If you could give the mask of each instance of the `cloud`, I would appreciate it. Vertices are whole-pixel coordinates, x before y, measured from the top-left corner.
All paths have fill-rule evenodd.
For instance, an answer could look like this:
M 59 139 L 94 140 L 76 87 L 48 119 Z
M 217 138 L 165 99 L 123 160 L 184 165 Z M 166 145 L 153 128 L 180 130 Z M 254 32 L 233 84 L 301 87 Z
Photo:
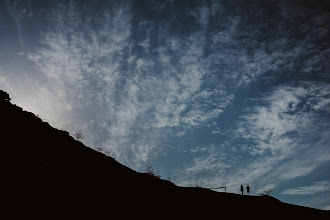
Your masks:
M 207 88 L 209 81 L 205 77 L 208 70 L 204 64 L 203 57 L 204 45 L 200 40 L 202 33 L 198 32 L 182 36 L 167 37 L 164 46 L 158 42 L 155 46 L 149 34 L 144 40 L 132 35 L 133 24 L 131 18 L 130 4 L 119 4 L 116 10 L 106 9 L 96 18 L 83 15 L 74 1 L 66 3 L 58 3 L 54 9 L 49 13 L 49 21 L 51 28 L 42 35 L 42 46 L 27 54 L 28 59 L 32 61 L 42 76 L 38 81 L 43 87 L 38 93 L 50 102 L 47 108 L 41 110 L 41 115 L 49 120 L 51 124 L 62 129 L 73 131 L 79 129 L 84 130 L 86 139 L 82 140 L 90 147 L 109 149 L 113 152 L 114 157 L 128 166 L 138 169 L 149 159 L 156 154 L 155 149 L 164 135 L 170 133 L 172 128 L 180 128 L 179 136 L 183 136 L 188 129 L 205 125 L 209 120 L 217 117 L 235 96 L 226 94 L 221 88 Z M 145 22 L 140 28 L 148 32 L 154 27 L 152 22 Z M 37 102 L 30 110 L 37 109 L 41 103 Z M 61 114 L 54 114 L 54 109 L 58 110 Z M 141 46 L 145 53 L 140 54 Z M 71 118 L 63 121 L 61 118 Z M 46 115 L 55 115 L 50 118 Z
M 98 147 L 107 142 L 100 136 L 107 133 L 108 137 L 117 140 L 116 145 L 127 141 L 128 130 L 132 128 L 141 110 L 135 105 L 136 99 L 135 93 L 139 89 L 133 82 L 129 80 L 124 94 L 115 89 L 122 84 L 125 79 L 121 70 L 121 62 L 125 59 L 124 52 L 129 46 L 130 28 L 130 15 L 127 11 L 129 7 L 124 4 L 116 10 L 105 10 L 96 20 L 85 19 L 75 2 L 71 1 L 66 5 L 60 2 L 54 10 L 58 13 L 50 13 L 49 21 L 57 28 L 52 29 L 44 34 L 42 42 L 43 46 L 38 48 L 35 52 L 29 53 L 28 57 L 43 75 L 45 79 L 41 83 L 46 85 L 42 94 L 52 94 L 46 99 L 58 107 L 66 116 L 71 118 L 67 123 L 59 124 L 61 115 L 55 114 L 58 118 L 50 118 L 51 125 L 70 131 L 83 128 L 86 132 L 85 143 L 92 147 Z M 131 148 L 137 148 L 138 154 L 143 158 L 146 151 L 141 149 L 140 144 L 139 147 L 134 146 Z M 141 71 L 148 67 L 142 62 L 137 70 Z M 43 115 L 51 115 L 52 109 L 43 111 Z M 106 148 L 113 148 L 112 144 Z M 121 154 L 116 150 L 114 154 Z
M 291 160 L 286 162 L 282 164 L 277 168 L 278 172 L 274 175 L 276 175 L 281 179 L 291 179 L 307 175 L 313 172 L 322 164 L 330 160 L 330 152 L 328 148 L 329 140 L 330 142 L 329 136 L 329 132 L 325 131 L 322 134 L 318 136 L 318 141 L 307 146 L 299 151 L 297 151 L 295 156 L 291 157 Z
M 322 163 L 330 160 L 330 153 L 327 147 L 329 141 L 327 129 L 324 130 L 324 126 L 330 126 L 322 123 L 322 116 L 324 111 L 329 112 L 329 108 L 325 107 L 319 111 L 311 111 L 313 106 L 317 106 L 329 99 L 325 84 L 308 82 L 310 83 L 303 83 L 299 86 L 289 87 L 291 86 L 280 86 L 270 95 L 263 99 L 267 104 L 261 107 L 255 107 L 255 109 L 250 109 L 253 113 L 243 117 L 245 121 L 241 122 L 238 129 L 240 136 L 254 143 L 247 148 L 249 153 L 256 157 L 267 157 L 262 163 L 265 167 L 265 169 L 270 168 L 274 176 L 270 175 L 270 178 L 275 178 L 290 179 L 300 177 L 309 174 Z M 311 142 L 316 136 L 320 140 Z M 271 169 L 269 165 L 275 166 Z
M 182 131 L 177 134 L 180 138 L 181 137 L 185 135 L 185 133 L 186 132 Z
M 215 175 L 220 173 L 224 174 L 227 169 L 230 168 L 230 164 L 225 163 L 226 154 L 213 145 L 209 145 L 207 146 L 203 146 L 192 148 L 190 151 L 192 159 L 187 166 L 183 169 L 178 170 L 173 173 L 173 177 L 178 185 L 184 186 L 188 186 L 197 185 L 204 187 L 216 187 L 223 182 L 223 180 L 219 180 L 219 176 Z M 222 178 L 224 177 L 222 174 Z
M 282 192 L 282 194 L 293 195 L 307 195 L 330 191 L 330 182 L 328 181 L 321 181 L 319 182 L 313 182 L 312 185 L 308 186 L 303 186 L 296 188 L 291 189 L 287 189 Z
M 214 146 L 207 155 L 202 154 L 195 157 L 192 162 L 185 165 L 184 169 L 174 174 L 174 179 L 181 185 L 190 185 L 201 184 L 205 187 L 210 187 L 216 185 L 226 185 L 229 191 L 235 192 L 239 191 L 237 184 L 252 183 L 254 192 L 261 192 L 265 189 L 273 189 L 287 180 L 308 175 L 323 163 L 330 160 L 330 153 L 328 147 L 329 140 L 328 123 L 323 123 L 322 115 L 329 113 L 329 108 L 324 106 L 316 111 L 314 107 L 328 102 L 329 92 L 325 83 L 313 82 L 300 82 L 293 85 L 286 84 L 276 87 L 273 91 L 254 101 L 256 105 L 246 109 L 245 114 L 238 123 L 234 137 L 228 137 L 227 143 Z
M 199 6 L 201 7 L 196 7 L 195 10 L 191 10 L 190 13 L 197 21 L 201 26 L 205 28 L 206 27 L 208 23 L 209 13 L 209 7 L 205 6 Z
M 159 128 L 183 126 L 188 128 L 197 126 L 206 123 L 209 119 L 217 117 L 223 110 L 222 110 L 228 103 L 224 103 L 232 97 L 227 98 L 223 97 L 223 101 L 218 104 L 218 108 L 214 108 L 214 103 L 206 103 L 205 99 L 220 93 L 220 90 L 205 90 L 206 84 L 209 82 L 205 79 L 205 75 L 208 70 L 203 63 L 203 43 L 200 43 L 201 33 L 194 33 L 186 38 L 172 37 L 166 40 L 166 45 L 157 49 L 159 59 L 158 64 L 163 71 L 163 85 L 159 85 L 162 90 L 164 96 L 162 97 L 165 103 L 158 100 L 159 105 L 155 113 L 156 119 L 155 127 Z M 171 60 L 174 55 L 178 59 Z
M 327 205 L 323 207 L 323 210 L 330 210 L 330 205 Z
M 7 8 L 10 15 L 11 15 L 15 22 L 16 29 L 19 42 L 20 45 L 24 50 L 25 46 L 23 41 L 22 28 L 22 24 L 21 24 L 23 19 L 28 17 L 32 16 L 32 12 L 27 2 L 18 0 L 13 0 L 15 1 L 7 1 Z
M 327 85 L 320 83 L 303 83 L 299 86 L 292 87 L 283 85 L 279 87 L 269 96 L 263 99 L 267 104 L 264 106 L 257 107 L 254 109 L 249 109 L 254 113 L 243 116 L 244 121 L 240 125 L 238 131 L 243 137 L 251 140 L 255 143 L 255 147 L 250 148 L 252 154 L 261 154 L 269 150 L 271 154 L 283 153 L 288 155 L 292 152 L 292 148 L 305 145 L 296 141 L 300 139 L 303 140 L 305 135 L 311 135 L 309 131 L 313 130 L 312 125 L 312 120 L 321 113 L 308 110 L 328 101 L 328 93 L 325 89 Z M 321 110 L 328 111 L 328 107 L 324 106 Z

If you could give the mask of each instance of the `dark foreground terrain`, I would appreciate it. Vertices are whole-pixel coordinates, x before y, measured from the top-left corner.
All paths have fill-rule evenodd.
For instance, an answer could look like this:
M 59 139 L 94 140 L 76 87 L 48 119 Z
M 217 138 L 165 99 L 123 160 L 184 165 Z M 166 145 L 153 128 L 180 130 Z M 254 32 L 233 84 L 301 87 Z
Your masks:
M 33 216 L 47 219 L 58 217 L 62 219 L 75 218 L 94 218 L 98 216 L 103 216 L 108 219 L 119 219 L 136 218 L 159 219 L 166 218 L 221 219 L 234 218 L 265 219 L 277 217 L 283 219 L 293 218 L 322 219 L 330 219 L 329 211 L 318 210 L 284 203 L 270 196 L 244 196 L 228 193 L 218 193 L 204 188 L 184 187 L 179 187 L 170 182 L 143 173 L 139 173 L 124 166 L 117 162 L 112 158 L 87 147 L 70 136 L 68 132 L 57 130 L 31 113 L 24 111 L 19 107 L 10 103 L 10 97 L 0 90 L 0 182 L 1 196 L 0 215 L 14 218 L 18 216 Z

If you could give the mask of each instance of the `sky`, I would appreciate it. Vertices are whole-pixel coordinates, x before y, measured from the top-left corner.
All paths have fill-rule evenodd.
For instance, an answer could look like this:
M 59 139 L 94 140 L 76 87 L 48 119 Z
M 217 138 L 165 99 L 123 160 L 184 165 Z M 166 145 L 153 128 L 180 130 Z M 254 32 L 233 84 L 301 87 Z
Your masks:
M 330 209 L 330 36 L 330 1 L 241 1 L 237 0 L 211 1 L 140 1 L 116 1 L 0 0 L 0 89 L 9 93 L 13 103 L 37 115 L 54 127 L 67 131 L 72 135 L 79 130 L 84 137 L 81 141 L 87 146 L 113 157 L 119 162 L 139 172 L 144 172 L 149 165 L 162 177 L 180 186 L 196 186 L 208 188 L 227 186 L 227 192 L 240 193 L 240 185 L 250 184 L 252 195 L 258 195 L 266 190 L 272 190 L 271 195 L 283 202 L 326 210 Z

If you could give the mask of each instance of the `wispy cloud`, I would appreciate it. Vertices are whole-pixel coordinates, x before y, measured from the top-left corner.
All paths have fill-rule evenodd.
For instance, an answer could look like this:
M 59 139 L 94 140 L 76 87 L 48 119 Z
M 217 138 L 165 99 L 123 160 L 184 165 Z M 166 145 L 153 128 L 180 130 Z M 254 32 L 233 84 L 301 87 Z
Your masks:
M 210 11 L 209 7 L 208 7 L 204 5 L 204 6 L 197 7 L 194 9 L 190 11 L 189 10 L 190 14 L 191 15 L 195 18 L 199 25 L 200 24 L 204 29 L 207 26 L 210 12 L 209 9 Z
M 132 28 L 130 5 L 125 3 L 118 5 L 117 10 L 105 10 L 98 18 L 86 17 L 77 9 L 78 5 L 73 1 L 66 3 L 59 3 L 50 16 L 50 21 L 54 28 L 44 34 L 42 42 L 43 46 L 28 55 L 29 60 L 33 62 L 44 77 L 42 83 L 47 85 L 39 94 L 47 94 L 47 100 L 56 104 L 63 114 L 72 120 L 63 121 L 58 118 L 50 118 L 51 124 L 67 130 L 81 129 L 86 133 L 84 142 L 91 147 L 101 147 L 111 149 L 115 158 L 129 166 L 138 168 L 155 153 L 153 151 L 161 139 L 160 134 L 166 134 L 163 129 L 179 128 L 178 136 L 183 136 L 186 129 L 206 124 L 209 120 L 218 116 L 234 97 L 219 88 L 207 88 L 209 81 L 205 77 L 208 70 L 203 62 L 204 46 L 202 33 L 198 32 L 182 36 L 165 37 L 165 46 L 153 45 L 150 36 L 150 28 L 154 27 L 152 22 L 143 22 L 139 26 L 141 32 L 146 31 L 146 38 L 142 39 L 131 34 Z M 42 115 L 54 115 L 51 109 L 44 109 Z M 143 48 L 143 54 L 139 53 Z
M 243 118 L 246 120 L 239 124 L 239 134 L 251 143 L 247 150 L 250 154 L 258 158 L 259 156 L 264 158 L 260 164 L 264 166 L 264 170 L 272 171 L 275 176 L 269 175 L 270 179 L 278 178 L 289 179 L 300 177 L 309 174 L 317 167 L 324 162 L 330 160 L 330 153 L 327 148 L 328 138 L 328 133 L 324 126 L 329 126 L 322 123 L 322 116 L 325 112 L 329 113 L 329 108 L 325 107 L 319 111 L 309 110 L 330 98 L 325 93 L 327 85 L 320 83 L 310 83 L 303 83 L 299 86 L 290 87 L 286 85 L 278 87 L 272 94 L 264 98 L 266 105 L 249 109 L 252 112 Z M 319 141 L 309 141 L 314 137 L 319 137 Z M 291 159 L 285 162 L 289 158 Z
M 27 2 L 18 0 L 13 0 L 15 1 L 7 1 L 7 6 L 9 13 L 12 17 L 14 20 L 18 37 L 19 43 L 22 49 L 25 49 L 25 47 L 22 34 L 22 25 L 21 23 L 24 18 L 29 17 L 32 15 L 32 12 Z
M 303 83 L 299 86 L 282 86 L 276 89 L 271 95 L 262 100 L 266 101 L 266 105 L 250 109 L 253 113 L 247 115 L 243 117 L 244 121 L 240 125 L 238 132 L 245 138 L 252 140 L 255 144 L 255 146 L 249 149 L 252 154 L 261 154 L 269 150 L 271 154 L 283 153 L 288 154 L 292 153 L 292 148 L 299 147 L 303 147 L 304 143 L 297 143 L 298 140 L 302 141 L 305 135 L 310 135 L 310 131 L 316 128 L 310 127 L 316 125 L 311 121 L 320 113 L 316 111 L 310 111 L 309 109 L 314 108 L 322 103 L 327 103 L 328 99 L 328 93 L 324 89 L 328 85 L 321 83 Z M 324 111 L 328 112 L 329 110 L 328 106 L 323 106 L 320 112 Z
M 225 144 L 213 147 L 207 156 L 203 155 L 199 155 L 182 170 L 175 174 L 176 179 L 181 185 L 198 183 L 202 180 L 203 185 L 207 187 L 211 185 L 226 185 L 229 190 L 238 191 L 237 184 L 249 183 L 254 185 L 256 192 L 260 192 L 264 189 L 273 189 L 283 181 L 307 175 L 324 162 L 330 161 L 330 153 L 328 148 L 329 138 L 329 134 L 324 126 L 330 125 L 322 123 L 322 116 L 325 112 L 329 114 L 329 106 L 324 106 L 316 112 L 314 106 L 319 106 L 320 103 L 327 103 L 329 96 L 329 90 L 324 90 L 328 86 L 323 83 L 302 82 L 293 86 L 287 85 L 281 85 L 269 94 L 265 94 L 263 98 L 257 101 L 258 105 L 247 109 L 246 114 L 238 124 L 235 137 L 244 140 L 244 145 L 241 142 L 229 141 L 229 145 Z M 320 140 L 311 142 L 310 139 L 317 136 Z M 211 160 L 215 157 L 218 160 Z
M 287 189 L 282 192 L 282 194 L 293 195 L 306 195 L 313 194 L 317 193 L 330 191 L 330 182 L 328 181 L 323 181 L 319 182 L 313 182 L 312 185 L 308 186 L 303 186 L 291 189 Z
M 67 5 L 59 3 L 55 9 L 56 13 L 50 13 L 50 22 L 57 27 L 44 34 L 43 41 L 43 47 L 38 48 L 35 52 L 28 55 L 29 59 L 33 61 L 45 78 L 43 83 L 47 85 L 46 92 L 53 95 L 47 100 L 61 100 L 56 104 L 72 119 L 63 124 L 58 124 L 59 119 L 54 119 L 50 122 L 56 126 L 68 130 L 83 129 L 86 133 L 86 143 L 93 147 L 100 147 L 101 141 L 98 132 L 102 133 L 116 141 L 116 146 L 124 142 L 141 109 L 135 105 L 136 100 L 133 82 L 128 82 L 129 87 L 121 87 L 125 79 L 122 73 L 122 63 L 125 59 L 125 51 L 129 47 L 130 29 L 130 16 L 128 12 L 129 6 L 124 4 L 116 10 L 105 10 L 99 18 L 87 18 L 82 15 L 74 1 L 70 1 Z M 122 94 L 117 87 L 125 89 Z M 51 115 L 51 110 L 42 114 Z M 139 150 L 141 155 L 145 154 L 144 150 Z M 65 106 L 70 106 L 67 112 Z M 115 154 L 119 152 L 114 148 Z M 113 148 L 110 144 L 107 148 Z M 141 65 L 140 70 L 145 66 Z

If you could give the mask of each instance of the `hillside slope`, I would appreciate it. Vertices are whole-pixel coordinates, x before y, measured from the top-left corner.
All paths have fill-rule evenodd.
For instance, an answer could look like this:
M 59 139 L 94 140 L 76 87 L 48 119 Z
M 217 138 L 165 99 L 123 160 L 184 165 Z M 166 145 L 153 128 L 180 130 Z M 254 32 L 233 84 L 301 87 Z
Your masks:
M 18 106 L 11 104 L 8 94 L 0 90 L 0 125 L 1 143 L 0 156 L 1 194 L 1 211 L 2 215 L 7 212 L 12 215 L 37 215 L 41 213 L 47 217 L 69 213 L 77 217 L 86 217 L 87 214 L 113 216 L 118 214 L 124 217 L 140 217 L 153 218 L 164 217 L 175 218 L 182 217 L 186 218 L 225 217 L 250 217 L 259 219 L 266 217 L 309 217 L 316 219 L 329 217 L 329 212 L 315 209 L 286 204 L 272 197 L 250 196 L 244 196 L 228 193 L 218 193 L 204 188 L 184 187 L 179 187 L 168 181 L 162 180 L 149 175 L 137 172 L 124 166 L 113 159 L 91 149 L 72 138 L 69 133 L 54 128 L 31 113 L 24 111 Z

